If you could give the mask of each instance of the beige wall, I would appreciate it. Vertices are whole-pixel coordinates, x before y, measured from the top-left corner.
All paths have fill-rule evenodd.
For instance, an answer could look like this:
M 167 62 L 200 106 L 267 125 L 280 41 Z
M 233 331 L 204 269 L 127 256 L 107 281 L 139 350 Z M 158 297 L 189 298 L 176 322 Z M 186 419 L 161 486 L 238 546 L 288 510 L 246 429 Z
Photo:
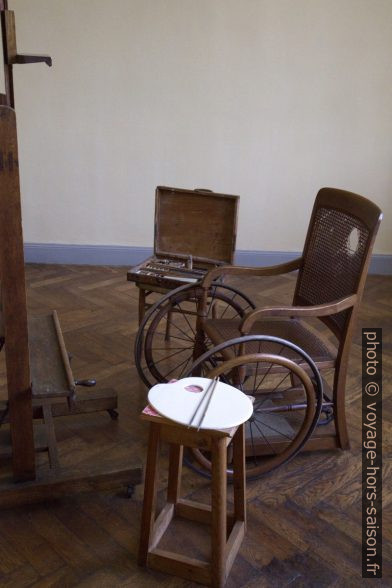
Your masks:
M 42 64 L 14 67 L 21 161 L 25 241 L 42 243 L 152 245 L 155 186 L 204 187 L 241 195 L 237 248 L 259 250 L 301 250 L 313 199 L 318 188 L 327 185 L 349 189 L 369 196 L 384 209 L 386 218 L 375 251 L 392 253 L 390 213 L 392 209 L 392 0 L 9 0 L 10 8 L 16 11 L 19 53 L 49 53 L 55 61 L 52 70 Z

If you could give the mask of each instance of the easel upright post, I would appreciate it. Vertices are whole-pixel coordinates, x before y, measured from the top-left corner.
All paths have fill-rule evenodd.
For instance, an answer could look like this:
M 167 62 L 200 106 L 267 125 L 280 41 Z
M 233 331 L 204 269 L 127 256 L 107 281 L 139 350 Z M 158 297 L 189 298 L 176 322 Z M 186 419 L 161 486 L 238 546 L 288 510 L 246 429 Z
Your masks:
M 32 411 L 32 399 L 30 375 L 24 264 L 18 161 L 15 112 L 10 107 L 0 106 L 0 117 L 2 141 L 0 148 L 0 230 L 2 237 L 2 245 L 0 252 L 1 286 L 2 290 L 2 306 L 6 345 L 5 346 L 12 452 L 13 474 L 16 482 L 35 479 L 35 456 Z
M 8 55 L 9 51 L 8 44 L 8 37 L 6 28 L 6 13 L 8 10 L 8 0 L 0 0 L 0 9 L 1 25 L 3 49 L 4 73 L 5 94 L 0 94 L 0 104 L 9 106 L 14 109 L 14 100 L 13 77 L 12 66 L 8 62 Z

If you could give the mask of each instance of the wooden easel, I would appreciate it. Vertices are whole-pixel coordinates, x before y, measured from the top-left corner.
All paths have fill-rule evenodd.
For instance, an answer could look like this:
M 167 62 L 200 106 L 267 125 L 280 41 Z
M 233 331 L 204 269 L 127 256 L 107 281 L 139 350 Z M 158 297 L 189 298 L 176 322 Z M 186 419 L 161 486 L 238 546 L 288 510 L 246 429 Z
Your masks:
M 7 381 L 9 405 L 9 415 L 13 453 L 13 472 L 15 481 L 35 479 L 35 460 L 32 413 L 32 397 L 30 381 L 29 356 L 22 229 L 15 114 L 9 109 L 1 108 L 2 142 L 0 156 L 0 224 L 2 232 L 1 266 L 3 323 L 6 350 Z M 51 67 L 52 62 L 50 57 L 38 56 L 25 56 L 17 54 L 14 11 L 8 10 L 8 0 L 0 0 L 0 7 L 3 47 L 5 94 L 0 94 L 0 104 L 14 108 L 15 104 L 13 82 L 13 64 L 20 63 L 46 62 Z
M 56 494 L 56 488 L 63 494 L 86 485 L 86 479 L 94 487 L 93 477 L 99 479 L 111 477 L 115 480 L 132 485 L 140 482 L 140 469 L 118 468 L 111 472 L 103 472 L 96 469 L 94 475 L 81 476 L 79 471 L 75 478 L 68 470 L 64 478 L 59 466 L 53 420 L 53 416 L 107 410 L 111 416 L 116 416 L 117 396 L 114 391 L 90 393 L 78 403 L 75 393 L 76 382 L 73 377 L 56 312 L 28 319 L 27 315 L 19 177 L 16 120 L 14 109 L 13 64 L 43 62 L 51 65 L 51 58 L 44 56 L 22 56 L 17 53 L 14 12 L 8 10 L 7 0 L 0 0 L 0 13 L 2 30 L 5 80 L 5 93 L 0 95 L 0 228 L 1 240 L 0 255 L 1 295 L 0 348 L 5 340 L 5 352 L 7 375 L 8 402 L 0 403 L 0 424 L 8 422 L 10 427 L 13 482 L 23 496 L 13 499 L 12 488 L 7 482 L 4 488 L 0 479 L 0 507 L 30 501 L 32 487 L 35 500 Z M 37 475 L 35 454 L 37 450 L 33 424 L 35 418 L 43 419 L 46 430 L 46 440 L 50 466 L 49 476 Z

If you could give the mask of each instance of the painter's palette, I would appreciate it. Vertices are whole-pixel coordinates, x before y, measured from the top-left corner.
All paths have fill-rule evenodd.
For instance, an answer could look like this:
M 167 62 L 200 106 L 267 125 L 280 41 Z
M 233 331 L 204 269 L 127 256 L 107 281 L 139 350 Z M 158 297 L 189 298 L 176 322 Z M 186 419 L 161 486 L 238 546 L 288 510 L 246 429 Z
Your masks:
M 148 400 L 151 406 L 161 415 L 180 424 L 189 425 L 197 407 L 200 403 L 200 407 L 192 422 L 192 427 L 197 427 L 207 402 L 210 391 L 201 403 L 203 396 L 211 381 L 207 378 L 197 377 L 188 377 L 172 383 L 158 384 L 151 388 L 148 395 Z M 200 428 L 205 429 L 226 429 L 237 426 L 248 420 L 252 414 L 253 408 L 251 400 L 242 391 L 222 382 L 218 382 Z

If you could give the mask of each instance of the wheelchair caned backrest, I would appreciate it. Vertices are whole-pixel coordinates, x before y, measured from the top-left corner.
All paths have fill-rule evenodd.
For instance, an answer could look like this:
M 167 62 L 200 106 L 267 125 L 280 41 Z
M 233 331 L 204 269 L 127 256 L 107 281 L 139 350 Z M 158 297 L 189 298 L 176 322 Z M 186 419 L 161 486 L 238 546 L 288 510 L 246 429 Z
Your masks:
M 333 302 L 353 294 L 357 293 L 359 302 L 361 297 L 369 265 L 372 248 L 382 216 L 381 210 L 367 199 L 347 191 L 329 188 L 324 188 L 319 191 L 314 205 L 303 252 L 303 263 L 299 273 L 293 301 L 293 305 L 315 305 Z M 346 333 L 352 312 L 350 309 L 322 319 L 339 339 Z

